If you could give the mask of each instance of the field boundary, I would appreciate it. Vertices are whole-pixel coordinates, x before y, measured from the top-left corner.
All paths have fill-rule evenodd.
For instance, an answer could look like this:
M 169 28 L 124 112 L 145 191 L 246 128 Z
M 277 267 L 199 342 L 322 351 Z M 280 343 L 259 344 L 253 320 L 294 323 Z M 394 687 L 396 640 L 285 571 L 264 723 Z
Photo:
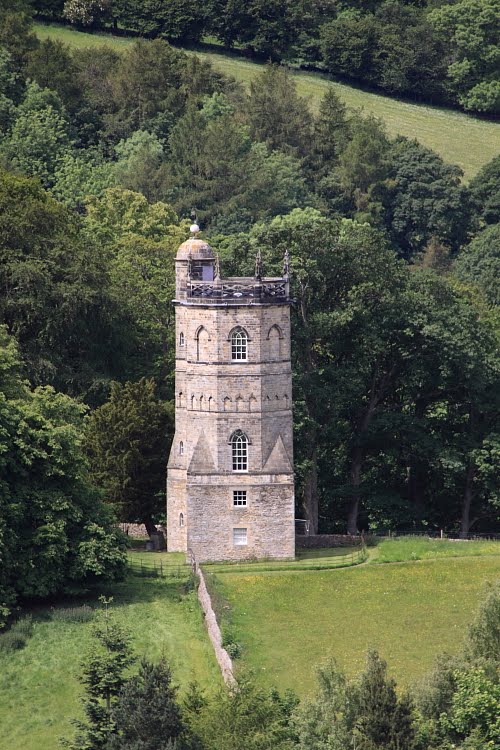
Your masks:
M 222 634 L 215 613 L 213 609 L 210 595 L 207 588 L 203 572 L 196 560 L 193 552 L 189 549 L 188 556 L 193 573 L 198 577 L 199 584 L 197 592 L 199 601 L 202 608 L 209 637 L 211 643 L 225 683 L 231 687 L 236 687 L 237 683 L 233 671 L 233 666 L 231 658 L 222 644 Z
M 288 573 L 320 570 L 327 570 L 357 566 L 367 561 L 369 556 L 365 545 L 359 545 L 358 549 L 350 553 L 320 560 L 310 559 L 288 561 L 270 560 L 263 560 L 236 562 L 204 563 L 207 572 L 219 574 L 261 573 L 284 572 Z

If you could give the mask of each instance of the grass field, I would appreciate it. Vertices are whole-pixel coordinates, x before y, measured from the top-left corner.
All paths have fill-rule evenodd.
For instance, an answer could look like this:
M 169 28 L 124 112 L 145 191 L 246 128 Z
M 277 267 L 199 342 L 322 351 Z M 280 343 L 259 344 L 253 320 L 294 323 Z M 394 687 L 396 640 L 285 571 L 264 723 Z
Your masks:
M 376 547 L 370 549 L 370 560 L 377 563 L 400 562 L 454 557 L 494 555 L 500 555 L 500 542 L 494 541 L 468 541 L 440 539 L 433 539 L 426 537 L 405 537 L 393 539 L 385 539 L 379 542 Z
M 293 689 L 300 695 L 310 694 L 315 684 L 315 666 L 333 655 L 347 672 L 354 675 L 361 670 L 366 650 L 374 646 L 388 662 L 390 671 L 401 685 L 410 685 L 430 668 L 436 655 L 442 651 L 457 652 L 487 584 L 500 576 L 500 542 L 466 548 L 463 543 L 446 542 L 433 554 L 435 558 L 396 564 L 377 564 L 376 553 L 380 552 L 379 562 L 402 555 L 422 554 L 422 539 L 414 543 L 383 542 L 380 549 L 371 550 L 371 563 L 338 570 L 236 574 L 228 565 L 225 574 L 217 573 L 216 588 L 230 606 L 230 628 L 232 639 L 241 644 L 243 653 L 238 669 L 248 669 L 264 684 Z M 449 556 L 449 545 L 454 545 L 454 549 L 471 550 L 465 557 Z M 432 554 L 428 546 L 424 552 Z
M 79 715 L 79 697 L 82 691 L 77 677 L 82 656 L 90 644 L 91 623 L 68 623 L 51 619 L 50 609 L 39 609 L 34 614 L 35 624 L 33 636 L 23 650 L 7 654 L 0 654 L 0 747 L 12 750 L 56 750 L 59 737 L 73 735 L 70 719 Z M 113 609 L 117 620 L 132 632 L 135 654 L 155 658 L 165 655 L 172 667 L 175 679 L 181 686 L 185 686 L 195 677 L 205 687 L 221 684 L 220 674 L 207 637 L 195 592 L 183 594 L 183 585 L 188 577 L 188 569 L 184 567 L 180 576 L 177 572 L 184 556 L 162 555 L 164 562 L 173 562 L 173 575 L 165 578 L 144 578 L 130 576 L 127 581 L 113 588 Z
M 500 124 L 484 121 L 456 111 L 401 101 L 336 82 L 330 81 L 320 75 L 297 72 L 295 77 L 299 94 L 309 98 L 313 109 L 317 110 L 320 100 L 329 86 L 333 87 L 349 107 L 361 107 L 385 121 L 388 131 L 392 135 L 401 134 L 411 138 L 416 138 L 423 144 L 440 153 L 445 160 L 458 165 L 464 170 L 465 178 L 470 179 L 481 167 L 500 152 Z M 107 44 L 119 50 L 124 48 L 135 40 L 107 35 L 91 35 L 64 27 L 35 24 L 37 34 L 42 38 L 56 38 L 73 46 L 84 47 Z M 210 60 L 214 66 L 248 86 L 261 69 L 262 65 L 239 58 L 215 53 L 197 52 L 200 57 Z

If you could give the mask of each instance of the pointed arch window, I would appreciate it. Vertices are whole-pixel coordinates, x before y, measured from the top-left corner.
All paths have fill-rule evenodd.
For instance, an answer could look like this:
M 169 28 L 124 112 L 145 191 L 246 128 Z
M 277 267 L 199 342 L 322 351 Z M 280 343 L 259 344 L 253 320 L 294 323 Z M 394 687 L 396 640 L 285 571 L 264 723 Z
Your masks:
M 179 344 L 180 346 L 184 346 L 185 342 L 184 332 L 180 332 L 179 337 Z
M 249 441 L 247 436 L 240 430 L 233 433 L 230 440 L 232 455 L 232 470 L 235 472 L 248 472 L 248 449 Z
M 235 328 L 231 334 L 231 357 L 232 361 L 247 361 L 248 355 L 248 335 L 244 329 L 240 328 Z

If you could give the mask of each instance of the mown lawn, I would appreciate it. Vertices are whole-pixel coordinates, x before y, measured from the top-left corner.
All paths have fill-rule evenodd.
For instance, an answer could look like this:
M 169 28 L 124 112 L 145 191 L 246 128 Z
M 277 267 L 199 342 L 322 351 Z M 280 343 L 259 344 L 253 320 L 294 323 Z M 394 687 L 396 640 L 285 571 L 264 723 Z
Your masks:
M 485 592 L 487 584 L 500 576 L 500 544 L 495 555 L 456 557 L 384 565 L 370 564 L 335 570 L 245 574 L 231 573 L 217 574 L 217 587 L 231 606 L 231 635 L 244 648 L 238 669 L 249 669 L 261 683 L 295 690 L 301 697 L 311 692 L 315 685 L 315 666 L 333 655 L 347 672 L 354 675 L 362 669 L 366 650 L 374 646 L 388 662 L 391 672 L 400 684 L 409 686 L 430 668 L 436 655 L 442 651 L 457 652 L 476 609 Z
M 473 117 L 457 111 L 402 101 L 328 80 L 320 75 L 297 72 L 295 76 L 299 94 L 309 98 L 313 109 L 317 110 L 320 100 L 329 86 L 333 86 L 348 106 L 361 108 L 385 121 L 389 133 L 393 136 L 400 134 L 417 139 L 423 144 L 437 151 L 446 161 L 459 165 L 464 171 L 466 180 L 472 178 L 481 167 L 500 152 L 500 125 Z M 36 31 L 40 38 L 56 38 L 73 46 L 84 47 L 107 44 L 119 50 L 132 43 L 135 39 L 102 35 L 93 35 L 54 25 L 35 24 Z M 196 52 L 202 58 L 209 59 L 217 68 L 248 86 L 261 69 L 260 64 L 233 56 L 214 53 Z
M 0 747 L 12 750 L 56 750 L 60 736 L 70 737 L 74 733 L 69 720 L 80 715 L 79 698 L 82 690 L 77 678 L 82 657 L 91 644 L 91 623 L 79 624 L 62 622 L 51 618 L 50 608 L 34 611 L 35 624 L 33 636 L 23 650 L 6 655 L 0 653 Z M 116 617 L 132 634 L 134 651 L 137 655 L 155 659 L 165 655 L 172 667 L 175 679 L 182 689 L 195 677 L 205 688 L 220 684 L 221 678 L 206 632 L 195 592 L 184 593 L 183 588 L 187 575 L 186 569 L 181 577 L 176 574 L 168 578 L 154 578 L 130 576 L 127 581 L 114 587 L 111 593 L 114 598 L 112 607 Z M 94 599 L 90 604 L 98 606 Z

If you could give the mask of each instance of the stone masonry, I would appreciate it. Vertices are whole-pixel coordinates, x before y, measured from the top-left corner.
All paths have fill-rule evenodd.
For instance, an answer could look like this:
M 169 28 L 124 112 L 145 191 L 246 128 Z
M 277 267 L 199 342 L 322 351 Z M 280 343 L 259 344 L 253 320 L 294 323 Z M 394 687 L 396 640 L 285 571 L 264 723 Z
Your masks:
M 282 279 L 250 278 L 221 279 L 213 251 L 204 241 L 192 238 L 180 246 L 176 260 L 176 430 L 168 464 L 167 487 L 167 544 L 170 551 L 192 551 L 198 561 L 247 559 L 252 557 L 289 558 L 295 555 L 291 369 L 290 352 L 290 317 L 287 272 Z M 244 469 L 235 469 L 235 444 L 242 443 L 246 458 Z M 244 358 L 234 353 L 238 340 L 243 340 Z

